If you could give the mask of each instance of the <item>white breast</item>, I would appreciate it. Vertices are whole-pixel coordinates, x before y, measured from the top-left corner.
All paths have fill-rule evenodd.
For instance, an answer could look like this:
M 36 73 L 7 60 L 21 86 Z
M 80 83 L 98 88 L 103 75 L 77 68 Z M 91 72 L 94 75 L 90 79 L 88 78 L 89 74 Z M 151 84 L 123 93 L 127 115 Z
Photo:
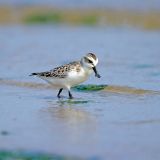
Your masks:
M 82 68 L 81 68 L 80 72 L 71 71 L 68 75 L 68 78 L 67 76 L 66 80 L 69 86 L 71 86 L 71 87 L 79 84 L 87 80 L 90 75 L 93 71 L 91 70 L 86 69 Z

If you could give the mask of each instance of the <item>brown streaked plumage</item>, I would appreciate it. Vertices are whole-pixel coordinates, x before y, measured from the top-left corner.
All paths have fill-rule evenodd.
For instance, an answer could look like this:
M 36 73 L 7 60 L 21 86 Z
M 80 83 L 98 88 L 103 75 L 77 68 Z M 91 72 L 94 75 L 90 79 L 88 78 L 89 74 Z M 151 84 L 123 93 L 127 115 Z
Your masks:
M 100 76 L 97 71 L 96 68 L 97 62 L 98 64 L 98 59 L 95 54 L 91 53 L 88 53 L 86 56 L 82 57 L 83 58 L 79 61 L 75 61 L 68 64 L 57 67 L 49 71 L 45 72 L 32 73 L 31 75 L 35 75 L 42 79 L 46 81 L 50 84 L 54 86 L 59 88 L 59 91 L 57 97 L 60 98 L 60 95 L 62 91 L 64 88 L 68 90 L 69 96 L 69 98 L 73 98 L 73 97 L 70 91 L 70 88 L 79 84 L 87 80 L 87 79 L 90 75 L 94 71 L 96 77 L 100 78 Z
M 57 67 L 49 71 L 45 72 L 36 73 L 32 73 L 32 75 L 35 75 L 45 77 L 65 78 L 68 74 L 68 72 L 73 71 L 80 72 L 81 66 L 80 62 L 79 61 L 75 62 L 77 61 L 73 62 L 72 62 L 68 64 L 60 66 L 61 67 Z

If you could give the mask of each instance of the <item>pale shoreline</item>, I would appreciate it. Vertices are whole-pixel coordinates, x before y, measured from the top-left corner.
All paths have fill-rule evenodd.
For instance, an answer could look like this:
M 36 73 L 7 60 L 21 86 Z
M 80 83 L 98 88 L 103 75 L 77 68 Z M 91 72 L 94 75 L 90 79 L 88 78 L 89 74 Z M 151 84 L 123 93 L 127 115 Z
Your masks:
M 114 93 L 125 94 L 133 94 L 137 95 L 152 94 L 160 94 L 160 92 L 158 91 L 142 89 L 140 89 L 132 87 L 125 86 L 111 85 L 103 85 L 104 87 L 101 89 L 99 90 L 106 92 Z M 54 89 L 54 87 L 45 83 L 28 82 L 24 82 L 15 80 L 1 79 L 0 80 L 0 85 L 4 85 L 20 87 L 36 89 Z M 83 85 L 82 85 L 81 89 L 79 86 L 78 88 L 76 87 L 72 88 L 78 90 L 83 91 L 83 86 L 84 86 L 86 89 L 87 85 Z M 97 88 L 101 86 L 101 85 L 95 85 L 95 89 L 97 87 Z M 93 85 L 89 85 L 88 84 L 88 89 L 90 86 L 94 86 Z M 92 90 L 89 91 L 94 91 L 94 89 Z M 85 92 L 85 89 L 84 90 Z M 86 90 L 87 92 L 87 89 Z

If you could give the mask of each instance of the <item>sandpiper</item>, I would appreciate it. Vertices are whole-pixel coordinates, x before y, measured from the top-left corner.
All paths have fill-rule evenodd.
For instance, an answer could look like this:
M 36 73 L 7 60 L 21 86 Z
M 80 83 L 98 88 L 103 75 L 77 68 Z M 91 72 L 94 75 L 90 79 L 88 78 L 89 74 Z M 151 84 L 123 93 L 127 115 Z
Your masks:
M 69 98 L 72 99 L 73 97 L 70 90 L 71 88 L 72 87 L 77 85 L 87 80 L 88 78 L 92 73 L 94 71 L 96 77 L 100 78 L 101 77 L 98 73 L 96 69 L 96 65 L 98 64 L 98 59 L 95 54 L 91 53 L 89 53 L 82 57 L 80 61 L 75 61 L 68 64 L 63 65 L 55 68 L 49 71 L 44 72 L 32 73 L 31 76 L 34 75 L 46 81 L 50 84 L 59 89 L 59 91 L 57 95 L 58 98 L 60 98 L 60 95 L 63 89 L 67 89 L 68 90 Z

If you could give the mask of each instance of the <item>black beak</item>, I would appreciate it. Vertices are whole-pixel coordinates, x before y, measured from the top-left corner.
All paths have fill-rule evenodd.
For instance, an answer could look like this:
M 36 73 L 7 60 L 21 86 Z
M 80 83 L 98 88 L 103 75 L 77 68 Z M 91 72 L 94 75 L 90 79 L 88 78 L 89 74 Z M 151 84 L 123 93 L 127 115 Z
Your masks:
M 95 76 L 98 78 L 102 77 L 98 74 L 98 73 L 95 66 L 93 68 L 94 73 L 95 71 Z

